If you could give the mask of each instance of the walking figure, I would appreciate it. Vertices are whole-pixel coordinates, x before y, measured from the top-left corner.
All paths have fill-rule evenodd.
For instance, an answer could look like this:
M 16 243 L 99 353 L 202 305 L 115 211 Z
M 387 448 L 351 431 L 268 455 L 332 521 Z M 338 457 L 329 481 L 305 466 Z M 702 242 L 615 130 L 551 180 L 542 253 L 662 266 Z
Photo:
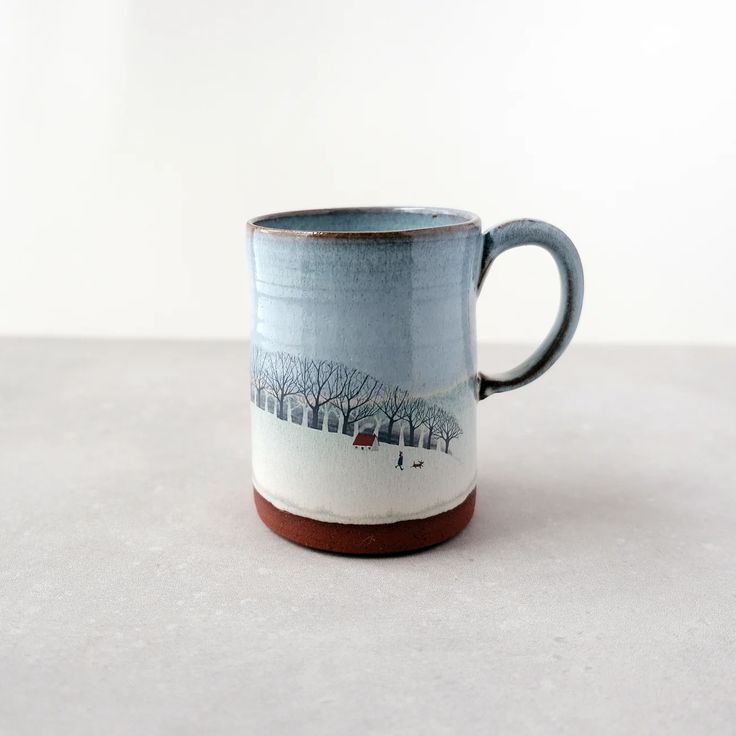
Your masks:
M 401 451 L 400 450 L 397 462 L 395 468 L 398 468 L 403 471 L 403 452 Z

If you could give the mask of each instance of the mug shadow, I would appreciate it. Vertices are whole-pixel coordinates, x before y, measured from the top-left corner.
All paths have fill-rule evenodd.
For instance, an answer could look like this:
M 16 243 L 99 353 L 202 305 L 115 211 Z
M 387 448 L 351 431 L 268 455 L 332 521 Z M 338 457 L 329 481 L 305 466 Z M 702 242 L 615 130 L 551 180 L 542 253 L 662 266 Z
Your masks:
M 481 478 L 478 484 L 478 495 L 474 517 L 464 531 L 444 544 L 455 549 L 469 552 L 523 540 L 543 544 L 546 537 L 551 539 L 560 535 L 594 531 L 609 537 L 626 537 L 635 529 L 637 534 L 645 534 L 647 529 L 659 526 L 675 515 L 673 511 L 649 499 L 649 489 L 671 482 L 671 478 L 658 481 L 650 475 L 645 484 L 640 476 L 609 473 L 604 484 L 598 480 L 584 476 L 566 479 L 564 483 L 536 483 L 520 478 L 512 479 L 497 477 L 495 481 Z

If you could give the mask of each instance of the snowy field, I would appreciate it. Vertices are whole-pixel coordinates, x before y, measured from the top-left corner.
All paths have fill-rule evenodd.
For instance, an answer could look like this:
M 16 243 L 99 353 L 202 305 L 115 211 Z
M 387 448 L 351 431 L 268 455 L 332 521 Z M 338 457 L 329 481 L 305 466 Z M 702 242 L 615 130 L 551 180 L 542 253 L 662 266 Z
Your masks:
M 358 449 L 352 446 L 353 438 L 338 432 L 319 431 L 281 420 L 251 404 L 253 475 L 254 485 L 263 496 L 280 509 L 319 520 L 346 523 L 383 523 L 430 516 L 451 509 L 463 501 L 475 485 L 475 438 L 469 429 L 475 425 L 471 416 L 464 420 L 466 434 L 452 443 L 450 456 L 439 450 L 383 444 L 375 451 Z M 400 449 L 404 454 L 404 471 L 395 468 Z M 424 460 L 423 468 L 412 468 L 412 462 Z

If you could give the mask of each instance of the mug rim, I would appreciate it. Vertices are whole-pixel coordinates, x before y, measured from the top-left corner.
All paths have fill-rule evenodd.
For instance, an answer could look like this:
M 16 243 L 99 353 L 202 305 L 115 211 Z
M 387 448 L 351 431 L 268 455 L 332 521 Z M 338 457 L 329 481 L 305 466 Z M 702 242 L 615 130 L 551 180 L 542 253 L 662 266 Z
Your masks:
M 283 236 L 341 239 L 360 239 L 417 236 L 450 233 L 475 228 L 480 229 L 480 217 L 469 211 L 451 208 L 414 206 L 369 206 L 367 207 L 346 207 L 324 208 L 284 211 L 253 217 L 247 221 L 247 230 Z M 366 214 L 392 214 L 401 213 L 434 216 L 451 216 L 460 218 L 458 222 L 416 228 L 377 230 L 302 230 L 264 225 L 263 221 L 318 215 L 343 214 L 347 213 Z

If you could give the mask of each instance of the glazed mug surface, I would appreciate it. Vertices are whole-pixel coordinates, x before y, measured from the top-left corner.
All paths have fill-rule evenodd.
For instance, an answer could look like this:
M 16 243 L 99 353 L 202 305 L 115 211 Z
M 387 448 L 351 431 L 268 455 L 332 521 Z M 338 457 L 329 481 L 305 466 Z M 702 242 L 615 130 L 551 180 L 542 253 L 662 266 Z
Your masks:
M 543 374 L 564 351 L 578 323 L 583 299 L 583 272 L 578 254 L 569 237 L 553 226 L 532 219 L 509 222 L 483 232 L 477 215 L 457 210 L 426 208 L 352 208 L 281 213 L 251 219 L 247 225 L 251 280 L 251 407 L 253 488 L 258 514 L 273 531 L 295 542 L 320 549 L 357 554 L 385 554 L 419 549 L 444 541 L 463 529 L 473 514 L 476 489 L 476 403 L 490 395 L 522 386 Z M 529 244 L 541 246 L 553 255 L 561 276 L 561 301 L 557 321 L 532 357 L 503 375 L 490 376 L 477 372 L 475 324 L 476 297 L 492 261 L 507 249 Z

